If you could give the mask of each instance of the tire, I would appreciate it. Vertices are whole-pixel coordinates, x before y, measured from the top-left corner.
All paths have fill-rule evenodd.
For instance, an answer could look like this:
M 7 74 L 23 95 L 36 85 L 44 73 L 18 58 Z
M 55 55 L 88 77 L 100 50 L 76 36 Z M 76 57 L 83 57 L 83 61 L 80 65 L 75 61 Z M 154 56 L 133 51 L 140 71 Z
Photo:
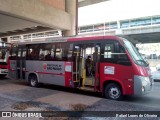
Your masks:
M 29 82 L 30 86 L 34 87 L 38 87 L 39 83 L 38 85 L 38 80 L 36 75 L 30 75 L 29 78 Z
M 109 83 L 109 84 L 105 86 L 104 93 L 104 94 L 107 99 L 118 100 L 123 100 L 121 99 L 123 98 L 122 91 L 119 85 L 115 83 Z
M 0 74 L 0 79 L 2 79 L 7 76 L 3 74 L 1 76 Z

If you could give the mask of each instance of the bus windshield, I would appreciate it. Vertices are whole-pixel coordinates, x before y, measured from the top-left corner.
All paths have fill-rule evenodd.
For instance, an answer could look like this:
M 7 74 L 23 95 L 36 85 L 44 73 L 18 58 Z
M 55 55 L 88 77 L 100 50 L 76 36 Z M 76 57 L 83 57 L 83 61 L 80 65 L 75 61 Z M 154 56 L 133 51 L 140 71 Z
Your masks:
M 132 43 L 127 40 L 123 39 L 124 44 L 131 56 L 136 64 L 147 67 L 149 65 L 147 61 L 143 58 L 137 50 L 133 45 Z

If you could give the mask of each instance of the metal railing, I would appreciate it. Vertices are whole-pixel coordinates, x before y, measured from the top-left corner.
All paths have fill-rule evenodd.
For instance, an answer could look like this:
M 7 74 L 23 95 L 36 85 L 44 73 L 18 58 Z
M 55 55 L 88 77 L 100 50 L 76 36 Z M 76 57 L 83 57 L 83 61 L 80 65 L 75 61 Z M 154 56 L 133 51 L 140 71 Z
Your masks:
M 78 34 L 80 35 L 86 33 L 91 33 L 100 32 L 105 31 L 103 32 L 110 31 L 116 31 L 121 29 L 126 31 L 131 30 L 135 28 L 136 29 L 140 29 L 148 27 L 152 27 L 160 26 L 160 15 L 156 16 L 154 16 L 138 18 L 134 19 L 122 20 L 117 21 L 107 22 L 96 24 L 89 25 L 83 26 L 79 26 L 78 30 Z M 8 36 L 8 41 L 12 43 L 15 42 L 21 42 L 38 41 L 42 41 L 46 40 L 43 38 L 56 37 L 62 37 L 62 35 L 61 31 L 56 30 L 52 30 L 52 31 L 39 32 L 35 33 L 25 34 L 12 36 Z
M 95 24 L 84 26 L 79 26 L 79 30 L 78 32 L 79 34 L 84 33 L 90 32 L 103 31 L 107 31 L 119 29 L 135 28 L 149 26 L 155 26 L 159 24 L 160 24 L 160 16 L 151 16 L 149 17 L 145 17 L 133 19 L 123 20 L 108 22 L 101 23 L 97 24 Z
M 58 31 L 53 30 L 55 31 L 52 30 L 52 31 L 39 32 L 35 33 L 25 34 L 12 36 L 8 36 L 8 41 L 12 42 L 11 43 L 15 42 L 19 42 L 34 41 L 41 41 L 46 40 L 44 38 L 54 37 L 58 37 L 62 36 L 60 31 L 56 30 Z

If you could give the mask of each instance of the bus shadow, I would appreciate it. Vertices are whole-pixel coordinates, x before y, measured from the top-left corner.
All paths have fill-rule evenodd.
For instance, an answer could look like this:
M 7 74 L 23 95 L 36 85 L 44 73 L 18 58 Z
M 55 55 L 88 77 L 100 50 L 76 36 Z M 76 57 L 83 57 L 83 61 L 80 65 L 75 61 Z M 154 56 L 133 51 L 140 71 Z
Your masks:
M 46 85 L 41 85 L 40 88 L 43 88 L 48 89 L 61 91 L 66 92 L 79 94 L 88 96 L 97 97 L 101 97 L 102 99 L 102 94 L 97 92 L 88 91 L 82 90 L 75 88 L 69 88 L 61 86 L 54 85 L 48 84 L 44 84 Z
M 142 97 L 135 96 L 131 96 L 128 95 L 124 96 L 123 101 L 132 102 L 134 102 L 138 100 L 142 99 Z
M 69 88 L 55 85 L 46 84 L 39 87 L 41 87 L 42 88 L 56 90 L 65 92 L 74 93 L 82 95 L 90 96 L 95 97 L 104 98 L 105 100 L 105 98 L 102 94 L 102 93 L 95 92 L 82 90 L 73 88 Z M 122 101 L 127 102 L 131 102 L 144 101 L 148 101 L 148 97 L 146 100 L 146 96 L 134 96 L 127 95 L 123 96 L 123 97 Z
M 4 78 L 0 78 L 0 80 L 9 80 L 9 78 L 7 77 L 2 77 Z

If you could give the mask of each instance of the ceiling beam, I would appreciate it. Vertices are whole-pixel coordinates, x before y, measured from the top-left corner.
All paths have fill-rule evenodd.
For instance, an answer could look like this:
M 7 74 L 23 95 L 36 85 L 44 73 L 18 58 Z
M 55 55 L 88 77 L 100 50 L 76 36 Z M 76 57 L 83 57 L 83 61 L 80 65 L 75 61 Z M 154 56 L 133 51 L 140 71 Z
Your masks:
M 78 7 L 82 7 L 94 4 L 102 2 L 108 1 L 110 0 L 79 0 L 78 5 Z

